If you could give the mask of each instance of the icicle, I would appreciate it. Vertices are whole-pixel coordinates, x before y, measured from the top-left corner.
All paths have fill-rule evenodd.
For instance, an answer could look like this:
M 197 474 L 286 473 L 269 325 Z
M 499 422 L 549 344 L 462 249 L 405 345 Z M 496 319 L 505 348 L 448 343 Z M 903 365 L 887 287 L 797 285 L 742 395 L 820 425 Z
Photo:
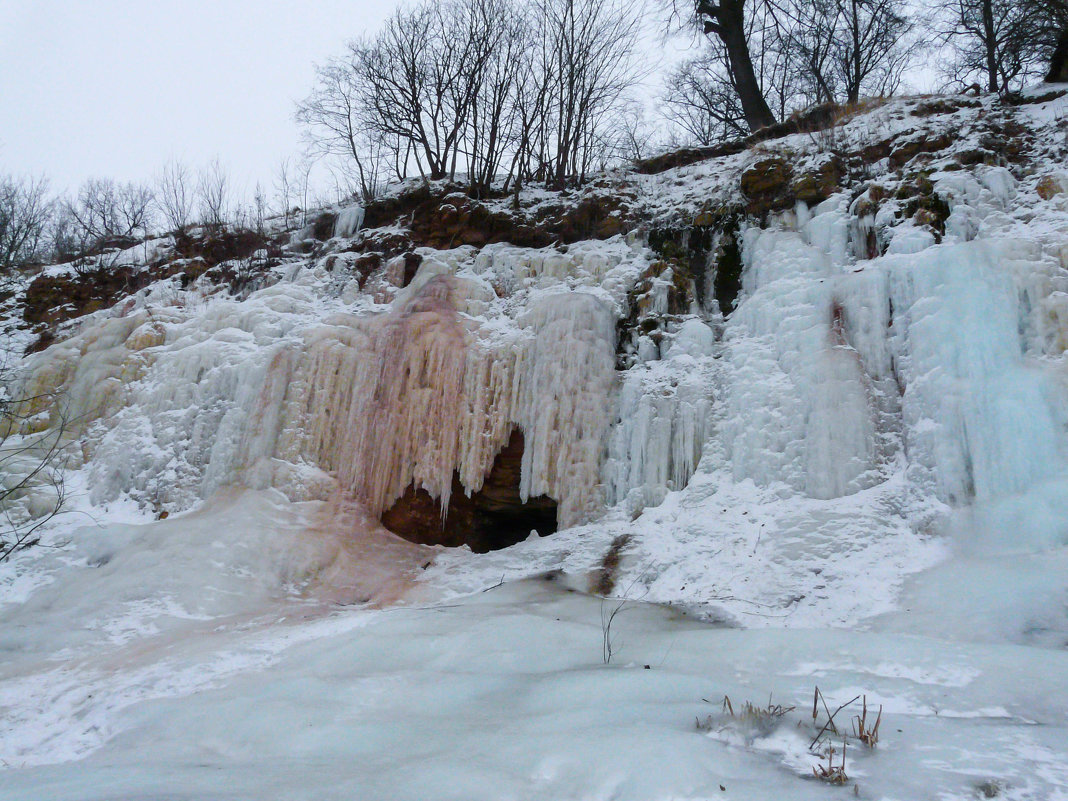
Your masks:
M 547 294 L 536 301 L 518 318 L 521 325 L 531 330 L 534 336 L 526 342 L 520 366 L 521 390 L 518 419 L 526 439 L 520 491 L 522 499 L 545 494 L 558 500 L 559 525 L 566 527 L 596 515 L 603 504 L 599 476 L 607 429 L 612 416 L 615 381 L 614 361 L 615 317 L 613 310 L 592 294 L 574 291 Z
M 612 430 L 604 473 L 608 504 L 612 505 L 626 499 L 632 490 L 640 489 L 643 506 L 657 505 L 668 490 L 681 490 L 693 474 L 701 457 L 705 441 L 711 432 L 711 415 L 714 387 L 718 377 L 718 362 L 713 358 L 714 338 L 711 328 L 700 320 L 692 319 L 683 324 L 664 359 L 639 365 L 626 372 L 620 394 L 618 419 Z
M 363 225 L 365 210 L 360 204 L 342 209 L 339 213 L 335 222 L 334 233 L 334 237 L 352 237 L 360 230 Z

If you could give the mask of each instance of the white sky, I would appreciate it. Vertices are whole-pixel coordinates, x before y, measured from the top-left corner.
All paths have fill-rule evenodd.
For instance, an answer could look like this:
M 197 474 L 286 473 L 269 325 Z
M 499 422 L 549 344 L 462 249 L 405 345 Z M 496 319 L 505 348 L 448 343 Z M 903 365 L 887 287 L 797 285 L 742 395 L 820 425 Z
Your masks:
M 149 181 L 166 161 L 177 157 L 196 169 L 217 156 L 230 173 L 234 189 L 247 198 L 258 180 L 271 195 L 274 171 L 282 158 L 299 156 L 300 132 L 292 117 L 295 102 L 307 95 L 314 83 L 314 64 L 343 51 L 346 40 L 378 28 L 395 6 L 396 0 L 287 0 L 0 0 L 0 173 L 47 175 L 56 192 L 73 191 L 88 177 Z M 679 58 L 692 40 L 664 43 L 651 35 L 648 44 L 654 74 Z M 647 92 L 658 80 L 655 74 L 647 82 Z
M 249 191 L 258 179 L 269 189 L 277 162 L 300 151 L 299 131 L 292 119 L 294 102 L 307 94 L 314 82 L 313 63 L 341 52 L 346 40 L 378 27 L 394 6 L 391 0 L 323 0 L 279 2 L 240 0 L 0 0 L 0 172 L 46 174 L 55 190 L 74 189 L 86 178 L 96 176 L 148 181 L 169 158 L 181 158 L 196 167 L 217 155 L 230 172 L 237 189 Z

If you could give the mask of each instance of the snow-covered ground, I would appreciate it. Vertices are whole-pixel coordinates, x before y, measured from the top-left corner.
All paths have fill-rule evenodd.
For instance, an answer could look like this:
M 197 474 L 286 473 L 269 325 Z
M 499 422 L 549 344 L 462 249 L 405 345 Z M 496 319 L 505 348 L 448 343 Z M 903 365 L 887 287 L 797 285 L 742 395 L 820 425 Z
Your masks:
M 4 799 L 343 799 L 708 799 L 822 799 L 856 786 L 859 798 L 977 798 L 1064 799 L 1068 785 L 1068 695 L 1064 687 L 1068 656 L 1063 648 L 953 642 L 916 633 L 794 628 L 736 629 L 708 624 L 666 607 L 634 601 L 611 622 L 612 660 L 604 665 L 602 618 L 616 606 L 575 590 L 572 578 L 552 572 L 456 600 L 379 609 L 352 607 L 297 597 L 265 599 L 255 591 L 263 577 L 213 565 L 202 587 L 207 596 L 224 588 L 241 594 L 236 613 L 215 617 L 209 600 L 196 615 L 183 614 L 177 597 L 168 609 L 142 600 L 166 597 L 167 587 L 128 592 L 118 605 L 105 567 L 77 564 L 68 578 L 84 605 L 67 604 L 66 623 L 56 620 L 64 593 L 61 580 L 36 592 L 37 607 L 6 615 L 5 630 L 22 639 L 19 657 L 9 657 L 0 691 Z M 850 738 L 845 749 L 847 789 L 827 785 L 812 776 L 822 746 L 809 747 L 828 717 L 821 704 L 815 723 L 811 711 L 816 686 L 830 709 L 866 693 L 870 725 L 881 706 L 880 739 L 873 750 Z M 230 534 L 257 526 L 257 514 L 279 515 L 276 500 L 261 494 L 203 514 L 188 527 Z M 780 718 L 742 717 L 745 700 L 763 706 L 771 703 L 797 707 Z M 151 523 L 132 535 L 147 544 L 167 536 L 167 523 Z M 75 641 L 59 633 L 95 619 L 119 625 L 82 630 Z M 846 733 L 861 710 L 858 701 L 835 718 Z M 141 571 L 166 582 L 166 564 Z M 723 696 L 730 697 L 735 716 L 723 711 Z
M 350 209 L 323 253 L 278 264 L 270 286 L 239 298 L 164 281 L 65 330 L 61 342 L 27 360 L 30 394 L 62 390 L 80 438 L 70 460 L 71 511 L 45 527 L 43 542 L 0 566 L 0 798 L 743 799 L 821 798 L 848 791 L 867 799 L 1068 799 L 1068 192 L 1041 197 L 1038 182 L 1064 169 L 1054 158 L 1068 101 L 1019 107 L 1040 146 L 1030 166 L 951 165 L 952 155 L 979 143 L 980 104 L 923 123 L 909 114 L 913 101 L 880 105 L 842 127 L 839 143 L 884 138 L 919 125 L 958 127 L 960 141 L 929 163 L 923 177 L 948 209 L 944 237 L 894 215 L 897 199 L 873 215 L 858 214 L 860 189 L 743 226 L 744 289 L 728 320 L 710 305 L 679 316 L 639 342 L 628 370 L 616 369 L 616 325 L 656 257 L 638 235 L 556 248 L 426 249 L 414 281 L 400 289 L 396 263 L 358 281 L 348 245 L 362 215 Z M 475 491 L 515 426 L 525 433 L 521 492 L 558 500 L 562 531 L 486 554 L 410 544 L 387 533 L 376 519 L 412 482 L 447 497 L 454 472 Z M 772 147 L 813 159 L 828 142 L 801 134 L 748 153 L 630 179 L 650 217 L 685 216 L 737 192 L 737 174 Z M 883 715 L 875 749 L 850 736 L 859 700 L 836 717 L 839 734 L 818 736 L 830 711 L 859 695 Z M 812 775 L 829 747 L 846 738 L 845 790 Z M 649 291 L 652 310 L 664 314 L 670 275 L 660 272 Z M 591 595 L 616 555 L 610 601 Z M 742 712 L 745 702 L 796 708 L 781 715 Z M 35 432 L 55 421 L 56 408 L 30 414 Z M 865 259 L 871 231 L 888 252 Z

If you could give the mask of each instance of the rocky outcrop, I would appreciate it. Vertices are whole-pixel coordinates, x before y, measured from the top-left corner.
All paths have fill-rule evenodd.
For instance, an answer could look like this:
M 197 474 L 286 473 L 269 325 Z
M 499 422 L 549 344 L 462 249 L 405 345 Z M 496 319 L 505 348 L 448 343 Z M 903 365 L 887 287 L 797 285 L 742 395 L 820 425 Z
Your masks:
M 364 224 L 370 229 L 394 225 L 405 227 L 410 245 L 447 249 L 467 245 L 478 247 L 498 243 L 509 243 L 517 246 L 539 248 L 558 243 L 568 244 L 591 239 L 606 239 L 637 227 L 637 216 L 632 210 L 634 198 L 631 190 L 618 187 L 593 187 L 579 195 L 556 203 L 538 205 L 531 208 L 514 208 L 508 211 L 468 195 L 466 191 L 456 185 L 418 186 L 399 195 L 368 204 Z
M 762 128 L 749 136 L 703 147 L 684 148 L 637 162 L 636 167 L 639 173 L 654 174 L 706 160 L 740 153 L 758 144 L 798 133 L 815 133 L 841 123 L 850 111 L 834 103 L 824 103 L 796 114 L 781 122 Z
M 791 167 L 783 156 L 772 156 L 760 160 L 744 171 L 741 177 L 741 190 L 747 202 L 747 211 L 754 216 L 762 216 L 771 211 L 778 211 L 788 209 L 794 205 L 795 199 L 791 191 L 791 186 L 793 175 Z

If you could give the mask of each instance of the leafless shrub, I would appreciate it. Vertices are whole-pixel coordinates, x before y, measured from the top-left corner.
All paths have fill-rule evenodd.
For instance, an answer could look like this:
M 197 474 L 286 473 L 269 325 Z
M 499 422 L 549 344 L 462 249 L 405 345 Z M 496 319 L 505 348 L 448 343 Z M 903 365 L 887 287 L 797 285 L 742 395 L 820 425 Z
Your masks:
M 179 161 L 174 160 L 165 164 L 156 180 L 156 201 L 165 222 L 173 232 L 182 233 L 192 221 L 194 210 L 194 178 L 186 165 Z
M 613 599 L 603 598 L 601 602 L 600 611 L 602 638 L 602 656 L 603 664 L 608 665 L 617 651 L 619 643 L 614 639 L 613 624 L 617 616 L 624 611 L 631 601 L 631 592 L 642 576 L 638 575 L 631 583 L 621 597 Z
M 86 181 L 79 190 L 75 198 L 66 202 L 65 211 L 72 224 L 74 240 L 79 242 L 83 254 L 117 244 L 127 244 L 147 236 L 153 222 L 154 191 L 146 185 L 131 183 L 120 183 L 110 179 L 93 178 Z
M 228 222 L 231 211 L 231 195 L 228 171 L 223 166 L 216 157 L 199 172 L 197 184 L 197 194 L 201 222 L 206 225 L 221 227 Z
M 616 617 L 626 606 L 628 599 L 624 597 L 613 603 L 609 604 L 607 599 L 602 599 L 600 612 L 602 636 L 602 660 L 605 665 L 610 664 L 616 649 L 616 642 L 613 637 L 612 627 Z

